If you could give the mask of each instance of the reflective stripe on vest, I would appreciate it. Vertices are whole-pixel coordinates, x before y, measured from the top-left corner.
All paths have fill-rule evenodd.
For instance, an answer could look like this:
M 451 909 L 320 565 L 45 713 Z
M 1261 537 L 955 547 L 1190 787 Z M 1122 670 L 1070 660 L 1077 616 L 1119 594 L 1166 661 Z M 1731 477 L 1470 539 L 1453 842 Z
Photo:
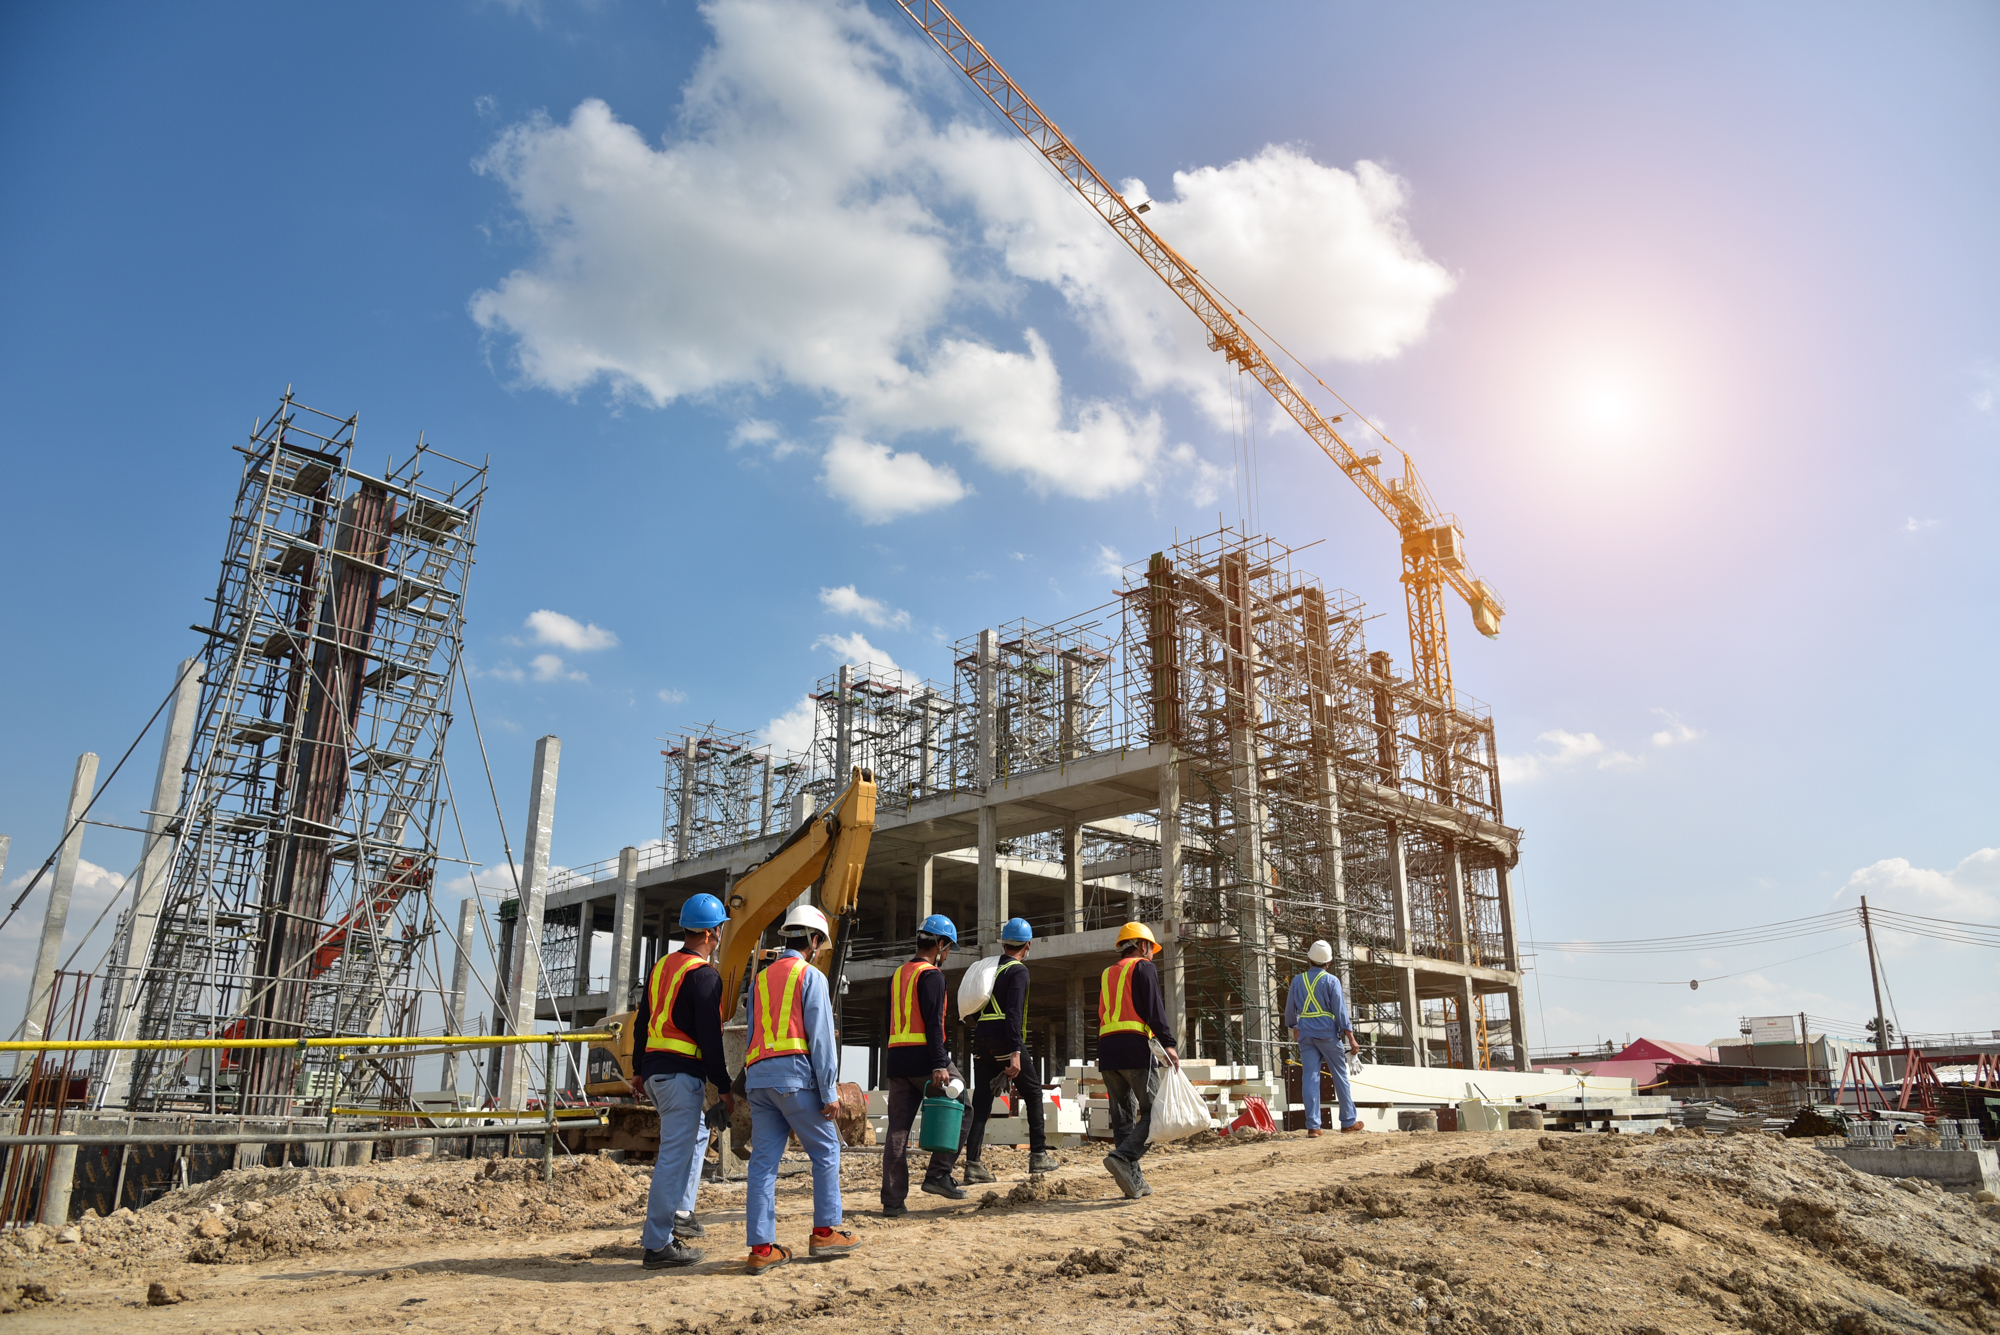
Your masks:
M 777 959 L 759 974 L 751 1026 L 752 1040 L 746 1055 L 746 1066 L 771 1057 L 807 1052 L 808 1045 L 803 1016 L 803 994 L 806 974 L 811 967 L 802 957 L 788 955 Z
M 1003 1020 L 1007 1018 L 998 1001 L 997 995 L 999 978 L 1009 967 L 1025 967 L 1018 959 L 1006 958 L 998 967 L 995 972 L 993 988 L 986 1005 L 974 1018 L 978 1021 Z M 1026 997 L 1024 993 L 1022 1008 L 1024 1020 L 1026 1011 Z
M 1151 1036 L 1152 1030 L 1137 1014 L 1131 998 L 1131 975 L 1142 961 L 1136 957 L 1129 957 L 1104 970 L 1100 992 L 1100 1035 L 1124 1032 L 1135 1032 Z
M 702 957 L 676 950 L 656 962 L 649 986 L 649 1023 L 646 1044 L 646 1050 L 672 1052 L 699 1059 L 703 1056 L 698 1044 L 673 1024 L 672 1010 L 683 981 L 691 972 L 708 964 Z
M 1335 1018 L 1333 1012 L 1320 1005 L 1318 985 L 1319 981 L 1330 976 L 1327 972 L 1308 969 L 1304 976 L 1306 994 L 1304 1003 L 1300 1013 L 1300 1018 Z
M 899 967 L 891 981 L 891 1005 L 889 1047 L 928 1046 L 929 1038 L 917 1002 L 918 981 L 924 972 L 935 970 L 936 966 L 926 961 L 914 960 Z

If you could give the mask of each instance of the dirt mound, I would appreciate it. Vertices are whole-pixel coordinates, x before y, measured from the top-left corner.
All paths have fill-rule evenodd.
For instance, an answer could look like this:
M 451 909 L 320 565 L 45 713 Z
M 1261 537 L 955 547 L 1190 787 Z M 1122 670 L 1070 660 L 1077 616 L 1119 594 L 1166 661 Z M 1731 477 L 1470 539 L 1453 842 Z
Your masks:
M 1000 1209 L 1066 1199 L 1093 1199 L 1103 1194 L 1101 1188 L 1096 1184 L 1073 1178 L 1054 1179 L 1042 1174 L 1031 1174 L 1026 1181 L 1018 1183 L 1005 1193 L 990 1190 L 983 1195 L 978 1208 L 983 1210 Z

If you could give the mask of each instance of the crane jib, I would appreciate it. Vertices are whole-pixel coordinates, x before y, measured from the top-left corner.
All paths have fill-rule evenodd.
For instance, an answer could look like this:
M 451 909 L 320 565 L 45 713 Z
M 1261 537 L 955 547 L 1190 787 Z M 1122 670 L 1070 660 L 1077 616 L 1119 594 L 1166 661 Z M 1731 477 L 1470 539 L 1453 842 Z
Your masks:
M 901 8 L 1116 232 L 1170 287 L 1211 332 L 1210 346 L 1257 380 L 1381 512 L 1395 524 L 1402 535 L 1414 679 L 1446 703 L 1452 702 L 1448 644 L 1437 588 L 1448 584 L 1471 608 L 1477 628 L 1487 636 L 1496 636 L 1506 606 L 1491 586 L 1473 576 L 1463 559 L 1462 538 L 1454 520 L 1435 512 L 1406 453 L 1404 477 L 1388 484 L 1334 429 L 1325 416 L 1289 381 L 1180 256 L 1143 221 L 989 54 L 938 0 L 897 0 Z

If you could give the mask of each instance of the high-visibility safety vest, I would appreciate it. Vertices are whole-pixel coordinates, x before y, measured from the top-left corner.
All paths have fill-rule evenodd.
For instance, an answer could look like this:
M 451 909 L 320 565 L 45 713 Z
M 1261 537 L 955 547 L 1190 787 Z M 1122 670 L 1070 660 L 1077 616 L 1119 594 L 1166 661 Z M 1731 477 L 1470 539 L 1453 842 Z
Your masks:
M 754 1000 L 750 1042 L 746 1055 L 746 1066 L 776 1056 L 805 1053 L 809 1050 L 803 1015 L 803 990 L 811 964 L 797 955 L 785 955 L 774 961 L 759 974 Z
M 1131 976 L 1142 961 L 1136 956 L 1120 960 L 1104 971 L 1100 990 L 1099 1035 L 1134 1031 L 1151 1037 L 1152 1031 L 1135 1009 L 1131 994 Z
M 656 962 L 649 984 L 649 1022 L 646 1043 L 647 1050 L 672 1052 L 700 1059 L 702 1055 L 699 1045 L 689 1036 L 676 1027 L 672 1018 L 672 1010 L 683 982 L 695 970 L 707 966 L 709 961 L 690 953 L 676 950 Z
M 1003 1020 L 1007 1018 L 997 996 L 999 978 L 1011 967 L 1025 967 L 1020 960 L 1008 958 L 1001 962 L 995 972 L 992 991 L 985 1006 L 974 1018 L 978 1021 Z M 1026 1010 L 1026 997 L 1024 993 L 1022 1010 L 1024 1021 Z
M 929 1038 L 917 1002 L 918 981 L 924 972 L 936 970 L 935 965 L 923 960 L 912 960 L 899 967 L 890 981 L 891 999 L 889 1047 L 928 1046 Z
M 1336 1018 L 1333 1011 L 1326 1008 L 1320 1003 L 1319 982 L 1330 976 L 1326 971 L 1309 969 L 1304 973 L 1305 989 L 1305 998 L 1300 1014 L 1300 1019 L 1313 1018 Z

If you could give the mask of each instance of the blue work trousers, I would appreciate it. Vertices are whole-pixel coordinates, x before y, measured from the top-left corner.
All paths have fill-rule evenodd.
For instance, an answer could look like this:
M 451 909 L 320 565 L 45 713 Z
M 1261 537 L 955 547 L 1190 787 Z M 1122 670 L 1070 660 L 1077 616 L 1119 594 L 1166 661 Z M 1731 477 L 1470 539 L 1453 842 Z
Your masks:
M 641 1234 L 642 1247 L 656 1251 L 670 1245 L 677 1211 L 693 1212 L 708 1141 L 708 1129 L 705 1119 L 705 1082 L 697 1076 L 677 1073 L 653 1076 L 646 1081 L 646 1090 L 658 1109 L 660 1134 L 647 1205 L 647 1218 Z
M 1324 1129 L 1321 1105 L 1321 1065 L 1331 1070 L 1339 1106 L 1340 1126 L 1344 1128 L 1356 1124 L 1358 1117 L 1353 1101 L 1346 1061 L 1346 1052 L 1340 1037 L 1332 1034 L 1315 1034 L 1301 1031 L 1298 1039 L 1303 1072 L 1303 1091 L 1307 1128 Z
M 775 1195 L 779 1164 L 790 1134 L 795 1132 L 811 1163 L 814 1194 L 814 1227 L 834 1228 L 843 1221 L 843 1209 L 840 1182 L 840 1140 L 836 1123 L 825 1118 L 814 1090 L 785 1091 L 759 1088 L 748 1091 L 752 1115 L 752 1150 L 749 1163 L 746 1209 L 746 1236 L 749 1247 L 776 1243 Z

